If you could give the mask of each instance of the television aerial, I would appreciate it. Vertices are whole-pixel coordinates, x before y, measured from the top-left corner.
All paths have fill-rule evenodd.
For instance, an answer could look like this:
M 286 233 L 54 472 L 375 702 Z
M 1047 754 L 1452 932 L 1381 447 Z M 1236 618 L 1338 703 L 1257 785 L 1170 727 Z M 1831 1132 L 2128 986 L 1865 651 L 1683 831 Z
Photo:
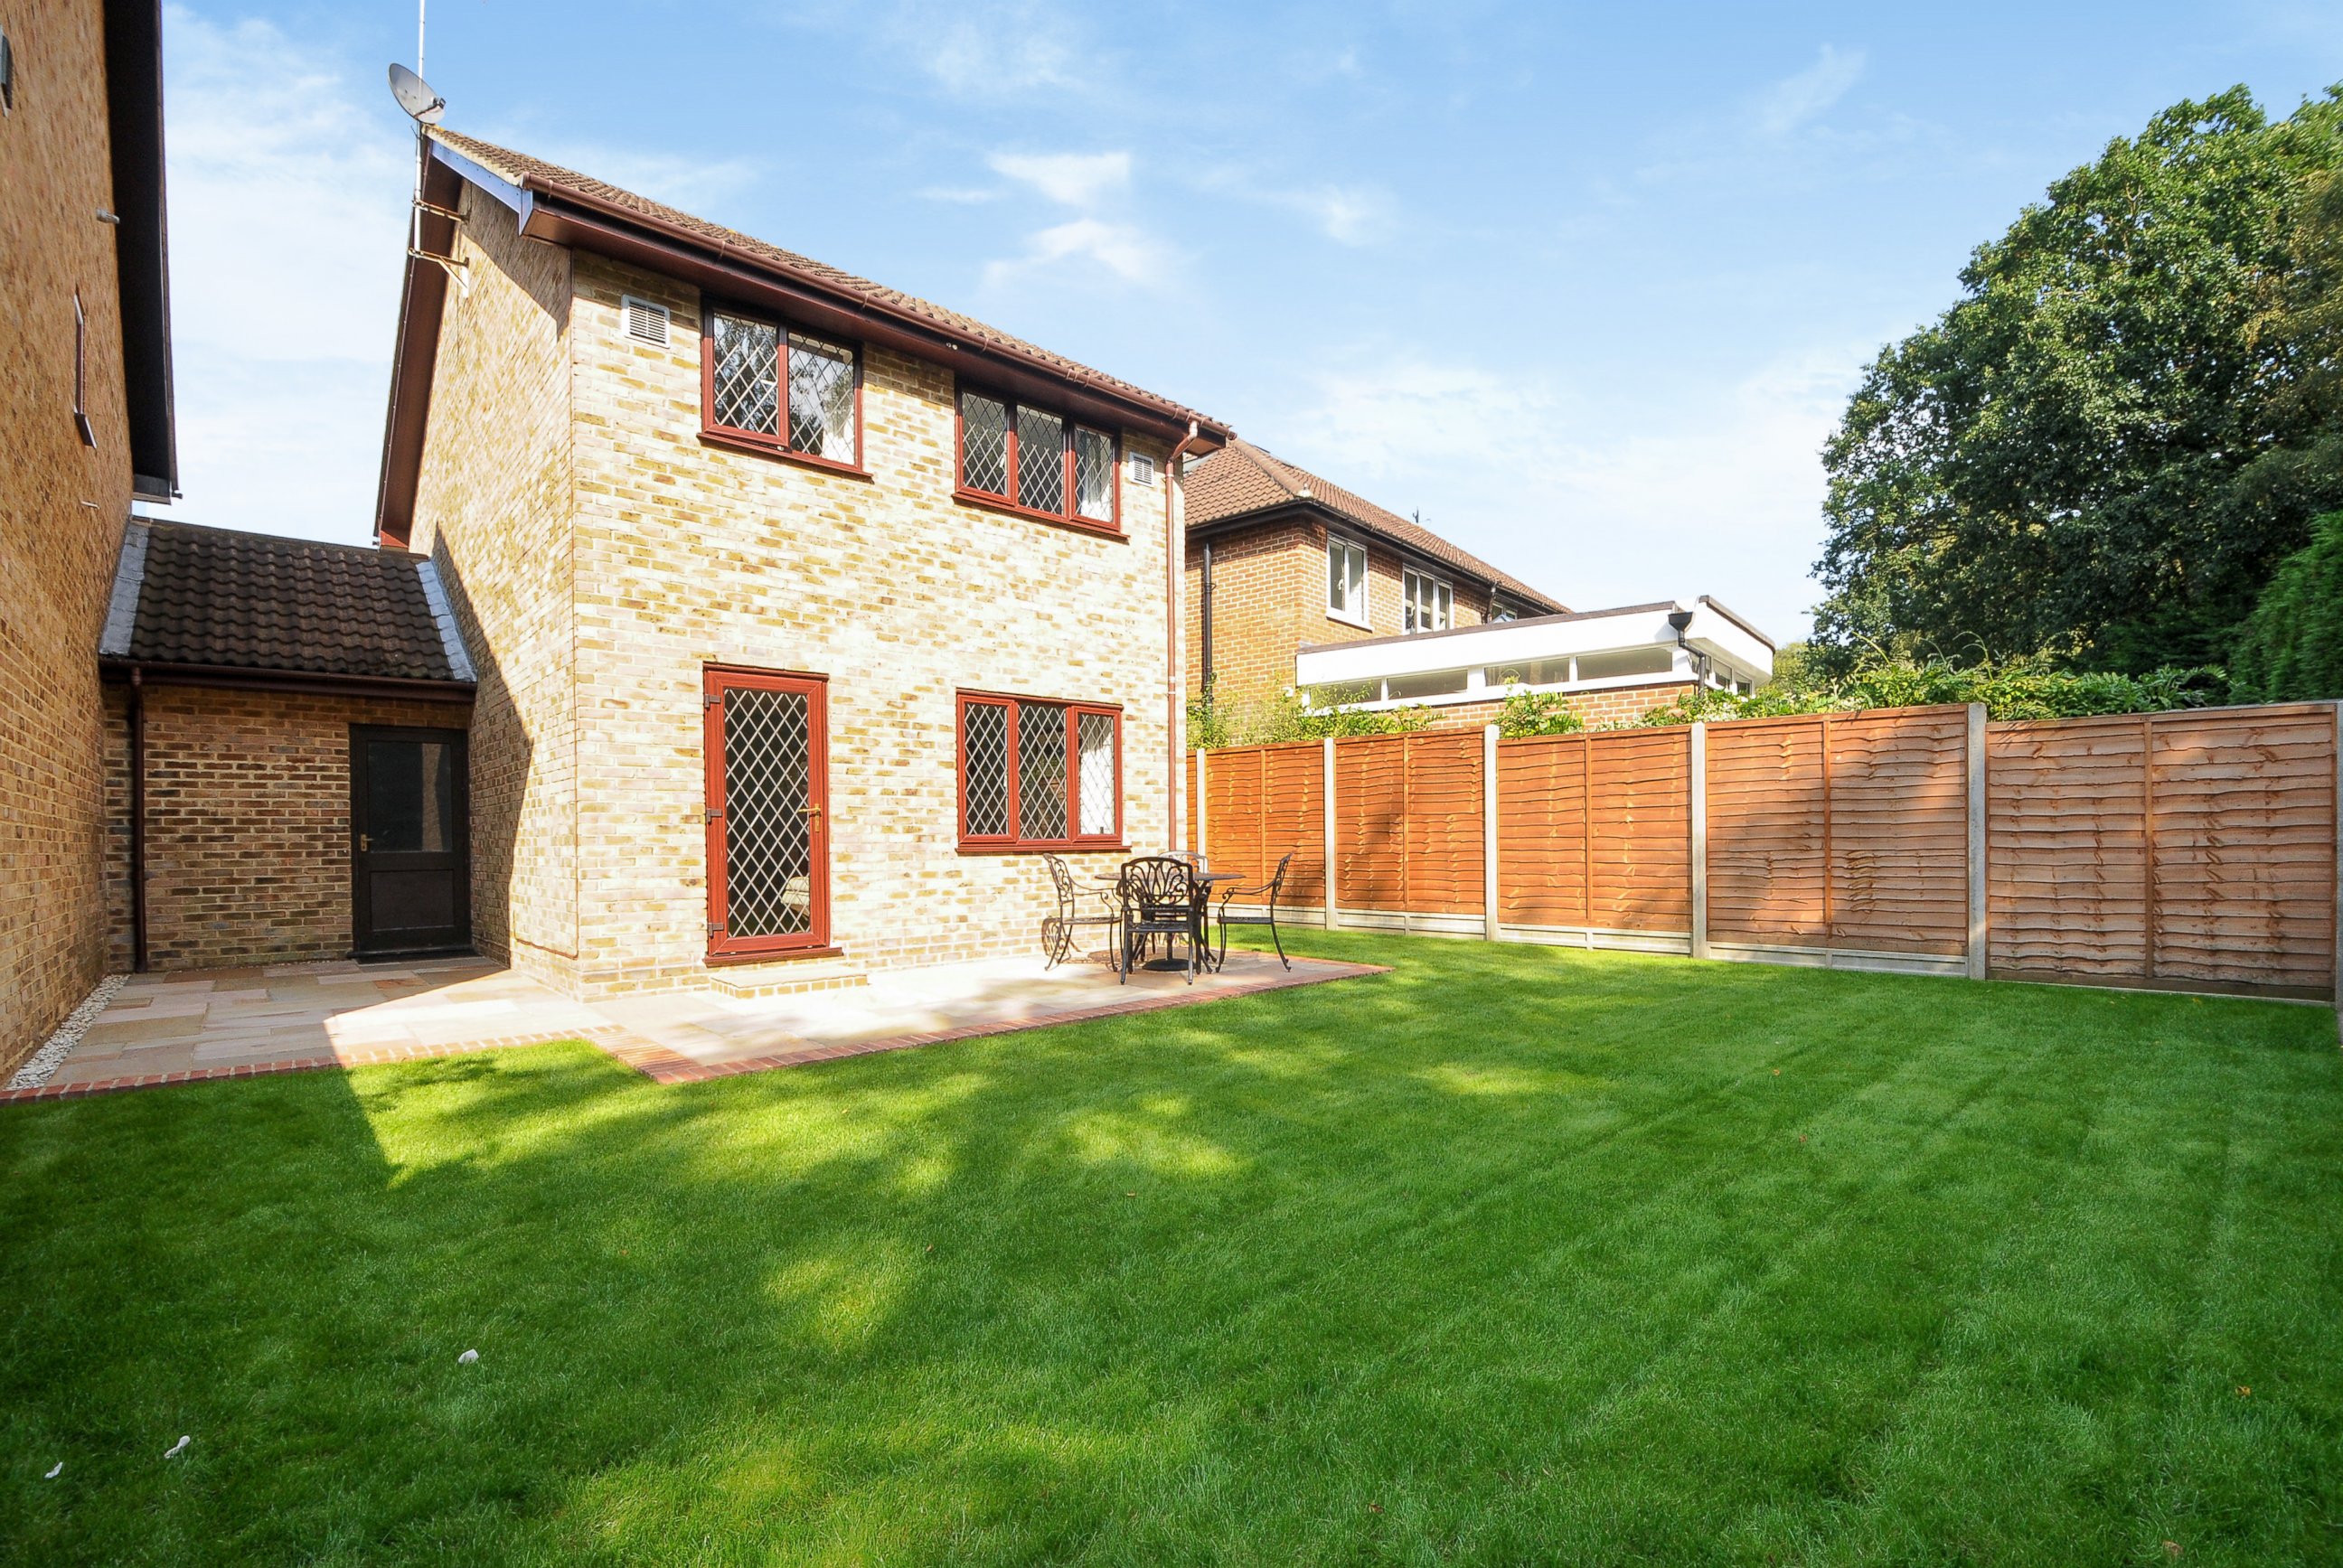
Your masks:
M 400 107 L 418 123 L 427 126 L 437 124 L 445 115 L 446 103 L 418 74 L 401 65 L 394 63 L 388 66 L 388 78 L 391 90 Z

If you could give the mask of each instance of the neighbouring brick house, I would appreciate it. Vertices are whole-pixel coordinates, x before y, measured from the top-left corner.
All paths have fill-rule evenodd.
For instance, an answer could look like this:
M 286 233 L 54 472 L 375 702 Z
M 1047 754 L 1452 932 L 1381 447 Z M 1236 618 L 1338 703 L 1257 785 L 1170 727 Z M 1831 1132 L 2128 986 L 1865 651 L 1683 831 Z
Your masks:
M 1424 707 L 1436 728 L 1481 726 L 1492 720 L 1506 690 L 1523 689 L 1559 694 L 1590 723 L 1633 719 L 1702 683 L 1746 689 L 1771 675 L 1772 642 L 1711 598 L 1577 613 L 1419 525 L 1244 441 L 1234 441 L 1186 468 L 1189 684 L 1236 715 L 1284 691 L 1300 689 L 1314 706 Z
M 1186 468 L 1189 687 L 1236 703 L 1255 701 L 1294 686 L 1294 654 L 1305 646 L 1558 612 L 1566 607 L 1422 527 L 1241 439 Z
M 701 985 L 746 990 L 845 982 L 870 970 L 1029 948 L 1050 896 L 1041 849 L 1101 870 L 1128 852 L 1180 842 L 1179 457 L 1219 447 L 1227 431 L 1191 410 L 943 309 L 530 157 L 434 127 L 426 135 L 421 248 L 407 273 L 377 522 L 380 541 L 436 564 L 478 678 L 470 727 L 473 936 L 481 950 L 580 995 Z
M 0 1079 L 81 1000 L 106 972 L 104 707 L 94 658 L 118 547 L 134 497 L 166 499 L 176 493 L 167 316 L 159 9 L 155 0 L 16 0 L 0 12 L 0 293 L 8 301 L 0 332 Z

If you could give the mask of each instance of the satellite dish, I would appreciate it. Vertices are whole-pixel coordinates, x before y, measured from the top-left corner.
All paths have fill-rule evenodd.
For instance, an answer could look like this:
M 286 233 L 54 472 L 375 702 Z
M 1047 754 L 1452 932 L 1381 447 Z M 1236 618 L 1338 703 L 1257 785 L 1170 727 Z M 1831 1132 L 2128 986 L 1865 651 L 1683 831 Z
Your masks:
M 388 78 L 391 90 L 401 108 L 416 120 L 426 125 L 437 125 L 445 115 L 446 104 L 417 74 L 395 62 L 388 66 Z

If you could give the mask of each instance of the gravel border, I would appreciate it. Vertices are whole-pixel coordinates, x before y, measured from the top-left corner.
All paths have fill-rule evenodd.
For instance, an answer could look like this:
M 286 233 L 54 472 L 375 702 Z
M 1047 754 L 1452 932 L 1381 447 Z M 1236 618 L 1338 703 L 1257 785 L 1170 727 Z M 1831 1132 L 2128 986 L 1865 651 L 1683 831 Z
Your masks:
M 36 1089 L 45 1086 L 100 1014 L 107 1008 L 125 983 L 126 976 L 117 974 L 106 976 L 37 1050 L 11 1077 L 5 1087 L 9 1091 Z

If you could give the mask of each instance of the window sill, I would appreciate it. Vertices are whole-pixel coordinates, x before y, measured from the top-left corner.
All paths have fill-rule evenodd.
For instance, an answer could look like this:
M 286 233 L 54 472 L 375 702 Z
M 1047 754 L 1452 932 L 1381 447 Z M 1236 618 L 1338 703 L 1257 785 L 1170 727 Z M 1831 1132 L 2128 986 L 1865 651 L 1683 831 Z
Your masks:
M 964 505 L 1041 522 L 1101 538 L 1127 542 L 1129 536 L 1112 523 L 1051 513 L 1028 508 L 1002 498 L 960 487 L 953 491 L 953 500 Z
M 780 963 L 798 960 L 842 957 L 843 948 L 832 945 L 816 948 L 734 952 L 709 952 L 704 955 L 704 964 L 710 966 L 729 966 L 754 963 Z
M 1069 855 L 1089 853 L 1128 853 L 1131 847 L 1128 842 L 1100 840 L 1085 840 L 1072 843 L 1059 842 L 1021 844 L 961 843 L 957 851 L 960 855 L 973 857 L 1047 854 Z
M 1327 618 L 1331 621 L 1363 631 L 1373 633 L 1373 628 L 1366 619 L 1353 617 L 1330 608 L 1327 612 Z
M 703 428 L 698 437 L 702 445 L 771 459 L 867 482 L 873 478 L 867 468 L 800 452 L 749 436 L 727 431 Z

